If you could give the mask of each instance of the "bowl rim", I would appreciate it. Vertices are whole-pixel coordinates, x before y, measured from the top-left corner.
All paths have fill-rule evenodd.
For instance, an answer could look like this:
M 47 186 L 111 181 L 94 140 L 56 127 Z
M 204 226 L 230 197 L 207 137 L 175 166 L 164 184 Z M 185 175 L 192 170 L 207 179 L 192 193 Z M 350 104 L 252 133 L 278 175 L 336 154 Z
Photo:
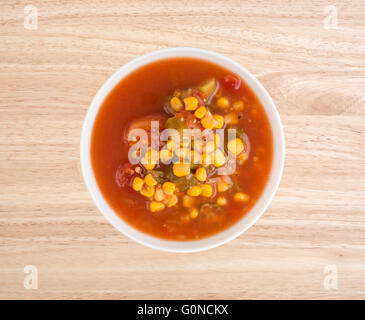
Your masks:
M 283 128 L 278 111 L 272 99 L 264 87 L 252 74 L 239 64 L 226 56 L 205 49 L 186 47 L 174 47 L 165 49 L 153 51 L 131 60 L 120 68 L 111 76 L 107 80 L 98 91 L 92 101 L 86 114 L 82 129 L 80 140 L 80 158 L 82 174 L 88 190 L 96 206 L 106 219 L 118 230 L 131 239 L 141 244 L 154 249 L 171 252 L 179 252 L 184 253 L 201 251 L 211 249 L 227 243 L 240 235 L 253 225 L 261 216 L 270 204 L 278 188 L 282 176 L 285 159 L 285 141 Z M 226 68 L 239 75 L 253 91 L 263 106 L 268 117 L 271 126 L 273 142 L 273 159 L 271 171 L 264 190 L 256 203 L 247 214 L 229 228 L 211 236 L 197 240 L 181 241 L 158 238 L 140 231 L 123 220 L 109 205 L 103 197 L 97 184 L 91 164 L 90 149 L 91 136 L 94 123 L 99 110 L 105 98 L 120 81 L 130 73 L 144 65 L 160 60 L 179 57 L 196 58 L 212 62 Z

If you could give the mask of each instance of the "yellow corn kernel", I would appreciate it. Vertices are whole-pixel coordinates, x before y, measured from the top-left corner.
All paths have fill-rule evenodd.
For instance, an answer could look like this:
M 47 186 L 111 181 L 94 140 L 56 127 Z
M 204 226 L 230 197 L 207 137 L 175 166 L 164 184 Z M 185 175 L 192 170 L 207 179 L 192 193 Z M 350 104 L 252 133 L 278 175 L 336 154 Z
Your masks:
M 193 208 L 191 209 L 190 210 L 189 215 L 191 219 L 194 219 L 198 217 L 199 213 L 198 209 L 194 208 Z
M 153 187 L 149 187 L 151 186 L 144 185 L 141 190 L 140 193 L 144 196 L 149 198 L 153 197 L 155 190 L 155 188 Z
M 172 195 L 174 193 L 175 189 L 175 184 L 171 182 L 165 182 L 162 186 L 163 191 L 168 195 Z
M 170 101 L 170 104 L 173 110 L 178 111 L 179 111 L 183 108 L 183 104 L 182 102 L 178 97 L 174 96 Z
M 159 153 L 160 159 L 162 162 L 166 164 L 172 159 L 173 155 L 172 151 L 167 149 L 161 149 Z
M 156 165 L 159 156 L 159 152 L 155 150 L 149 149 L 145 154 L 142 159 L 142 165 L 148 170 L 153 170 Z
M 202 191 L 201 190 L 201 195 L 204 197 L 211 197 L 213 193 L 213 189 L 211 185 L 207 184 L 203 184 L 200 186 Z
M 180 146 L 186 148 L 190 146 L 191 141 L 189 140 L 183 140 L 182 142 L 181 140 Z
M 171 207 L 177 204 L 178 200 L 177 194 L 176 196 L 175 194 L 173 195 L 172 196 L 170 200 L 168 200 L 168 204 L 166 205 L 169 207 Z
M 209 165 L 213 164 L 213 160 L 211 155 L 206 153 L 203 153 L 202 158 L 202 165 L 205 167 L 209 166 Z
M 140 191 L 142 189 L 144 182 L 144 180 L 139 177 L 135 177 L 133 180 L 132 184 L 132 188 L 136 191 Z
M 192 197 L 188 195 L 184 195 L 183 198 L 183 206 L 188 208 L 193 207 L 195 203 L 195 199 Z
M 214 115 L 213 116 L 213 117 L 216 122 L 215 128 L 220 129 L 223 127 L 224 123 L 224 117 L 220 115 L 216 114 Z
M 198 105 L 198 99 L 195 97 L 191 96 L 184 99 L 185 109 L 189 111 L 193 111 L 197 109 Z
M 173 140 L 168 140 L 170 141 L 167 141 L 166 145 L 169 150 L 173 151 L 177 149 L 178 147 L 177 143 Z
M 191 196 L 195 197 L 200 195 L 202 191 L 202 190 L 200 186 L 195 186 L 191 187 L 191 188 L 187 190 L 187 194 L 190 196 Z
M 219 108 L 224 109 L 228 109 L 230 105 L 229 101 L 227 97 L 220 97 L 216 102 L 216 104 Z
M 197 179 L 198 180 L 203 182 L 204 181 L 207 179 L 207 173 L 205 168 L 198 168 L 196 171 L 195 176 Z
M 230 187 L 230 185 L 225 182 L 226 181 L 220 180 L 219 182 L 218 180 L 217 187 L 218 192 L 223 192 L 227 191 Z
M 157 188 L 159 189 L 155 190 L 154 199 L 157 201 L 163 201 L 165 198 L 165 194 L 161 188 Z
M 227 205 L 227 199 L 223 196 L 219 196 L 216 201 L 219 206 L 223 206 Z
M 165 208 L 165 204 L 161 202 L 153 201 L 151 201 L 150 206 L 150 211 L 153 212 L 160 211 L 164 209 Z
M 175 176 L 179 177 L 188 176 L 186 175 L 190 174 L 190 164 L 182 163 L 177 163 L 173 164 L 173 172 Z
M 157 182 L 152 175 L 153 174 L 147 174 L 144 179 L 145 183 L 149 186 L 151 187 L 156 185 L 157 183 Z
M 225 123 L 234 125 L 238 123 L 239 120 L 238 117 L 237 113 L 233 112 L 231 112 L 227 114 L 224 117 L 224 119 Z
M 244 102 L 241 100 L 234 102 L 233 105 L 233 109 L 237 111 L 243 111 L 244 109 Z
M 246 194 L 242 192 L 238 192 L 236 193 L 235 193 L 233 197 L 236 202 L 247 202 L 249 199 L 249 195 Z
M 213 163 L 215 167 L 220 167 L 224 165 L 226 161 L 224 153 L 219 149 L 217 149 L 214 154 L 214 158 Z
M 202 119 L 205 115 L 207 111 L 208 110 L 204 107 L 199 107 L 194 113 L 194 114 L 197 118 Z
M 217 125 L 217 121 L 214 118 L 210 112 L 207 112 L 205 116 L 201 119 L 201 123 L 204 128 L 210 130 L 212 130 Z
M 227 146 L 229 151 L 233 153 L 233 154 L 237 156 L 237 155 L 241 154 L 244 150 L 244 145 L 241 139 L 237 138 L 236 138 L 229 141 Z
M 247 155 L 248 154 L 244 153 L 243 154 L 239 156 L 239 160 L 243 162 L 247 159 Z

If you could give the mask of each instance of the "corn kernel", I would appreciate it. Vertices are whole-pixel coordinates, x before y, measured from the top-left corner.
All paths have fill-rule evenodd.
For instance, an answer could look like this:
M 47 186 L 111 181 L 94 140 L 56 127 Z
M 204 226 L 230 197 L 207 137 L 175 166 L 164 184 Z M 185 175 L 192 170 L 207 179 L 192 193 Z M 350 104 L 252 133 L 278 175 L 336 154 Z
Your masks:
M 226 161 L 224 153 L 219 149 L 217 149 L 214 154 L 214 158 L 213 163 L 215 167 L 220 167 L 224 165 Z
M 177 163 L 173 164 L 173 172 L 175 176 L 179 177 L 188 176 L 186 175 L 190 174 L 190 164 L 182 163 Z
M 144 179 L 145 183 L 149 186 L 151 187 L 156 185 L 157 183 L 157 182 L 152 175 L 153 174 L 147 174 Z
M 244 153 L 243 154 L 239 156 L 239 160 L 243 162 L 247 159 L 247 155 L 248 154 Z
M 236 202 L 247 202 L 249 199 L 249 195 L 246 194 L 242 192 L 238 192 L 236 193 L 235 193 L 233 197 Z
M 165 194 L 161 188 L 157 188 L 159 189 L 155 190 L 154 199 L 157 201 L 163 201 L 165 198 Z
M 166 145 L 169 150 L 173 151 L 177 149 L 178 147 L 177 143 L 173 140 L 168 140 L 170 141 L 167 141 Z
M 202 191 L 201 190 L 201 195 L 204 197 L 211 197 L 213 193 L 213 189 L 211 185 L 207 184 L 203 184 L 200 186 Z
M 172 151 L 167 149 L 161 149 L 159 153 L 160 159 L 164 164 L 168 164 L 171 159 L 172 159 L 173 155 Z
M 133 180 L 132 184 L 132 188 L 136 191 L 140 191 L 142 189 L 144 182 L 144 180 L 139 177 L 135 177 Z
M 208 110 L 204 107 L 199 107 L 194 113 L 194 114 L 197 118 L 202 119 L 205 115 L 207 111 Z
M 150 186 L 145 185 L 141 188 L 143 189 L 139 192 L 144 196 L 149 198 L 153 197 L 155 190 L 155 188 L 154 187 L 150 187 Z
M 195 175 L 197 179 L 197 180 L 201 181 L 205 181 L 207 178 L 207 173 L 205 168 L 198 168 L 196 171 Z
M 187 190 L 187 194 L 190 196 L 191 196 L 195 197 L 200 195 L 202 191 L 202 190 L 200 186 L 195 186 L 191 187 L 191 188 Z
M 171 182 L 165 182 L 162 186 L 162 188 L 164 192 L 165 193 L 169 195 L 173 194 L 175 190 L 175 184 Z
M 239 120 L 238 117 L 237 113 L 233 112 L 231 112 L 227 114 L 224 117 L 224 119 L 225 123 L 234 125 L 238 123 Z
M 229 141 L 227 146 L 229 151 L 233 153 L 233 154 L 237 156 L 237 155 L 241 154 L 244 150 L 244 145 L 241 139 L 237 138 L 236 138 Z
M 169 207 L 171 207 L 177 204 L 178 200 L 177 194 L 176 196 L 175 194 L 173 195 L 172 196 L 170 200 L 168 200 L 168 204 L 166 205 Z
M 228 109 L 230 105 L 229 101 L 227 97 L 220 97 L 216 102 L 216 104 L 219 108 L 224 109 Z
M 194 206 L 195 202 L 195 199 L 192 197 L 188 195 L 184 195 L 183 198 L 183 206 L 189 208 L 193 206 Z
M 149 149 L 145 154 L 142 159 L 142 165 L 148 170 L 153 170 L 156 165 L 159 156 L 159 152 L 155 150 Z
M 170 104 L 173 110 L 178 111 L 179 111 L 183 108 L 183 104 L 181 100 L 177 97 L 176 96 L 174 97 L 170 100 Z
M 166 205 L 161 202 L 151 201 L 150 206 L 150 211 L 153 212 L 160 211 L 164 209 Z
M 185 109 L 189 111 L 193 111 L 197 109 L 198 105 L 198 101 L 196 97 L 191 96 L 184 99 Z
M 216 201 L 219 206 L 223 206 L 227 205 L 227 199 L 223 196 L 219 196 Z
M 216 114 L 214 115 L 213 116 L 213 117 L 216 122 L 215 128 L 220 129 L 223 127 L 224 123 L 224 117 L 220 115 Z
M 217 125 L 217 121 L 214 118 L 210 112 L 207 112 L 205 116 L 201 119 L 201 123 L 204 128 L 210 130 L 212 130 Z
M 191 209 L 190 210 L 189 215 L 191 219 L 194 219 L 198 217 L 199 213 L 198 209 L 194 208 L 193 208 Z
M 189 140 L 183 140 L 182 142 L 181 140 L 180 146 L 186 148 L 190 146 L 191 141 Z
M 225 182 L 226 181 L 220 180 L 219 182 L 218 180 L 217 187 L 218 192 L 223 192 L 227 191 L 230 187 L 230 185 Z
M 233 109 L 237 111 L 243 111 L 244 109 L 244 102 L 241 100 L 234 102 L 233 105 Z

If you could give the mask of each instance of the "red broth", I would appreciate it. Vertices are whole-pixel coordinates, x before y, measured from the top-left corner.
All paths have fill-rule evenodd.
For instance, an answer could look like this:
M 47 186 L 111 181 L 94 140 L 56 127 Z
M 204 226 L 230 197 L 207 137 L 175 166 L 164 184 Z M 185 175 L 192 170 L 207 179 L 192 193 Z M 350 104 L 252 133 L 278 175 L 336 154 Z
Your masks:
M 91 145 L 91 161 L 97 184 L 103 196 L 112 209 L 126 222 L 140 231 L 160 238 L 183 241 L 199 239 L 216 234 L 228 228 L 244 217 L 255 204 L 261 195 L 265 187 L 272 167 L 273 149 L 272 133 L 270 123 L 262 105 L 251 89 L 241 80 L 240 87 L 229 77 L 235 77 L 232 72 L 218 65 L 203 60 L 191 58 L 171 58 L 152 63 L 142 67 L 127 76 L 109 93 L 102 105 L 96 118 L 92 132 Z M 128 162 L 128 153 L 129 145 L 123 142 L 123 136 L 126 128 L 135 119 L 157 113 L 161 113 L 167 96 L 171 96 L 175 89 L 192 87 L 212 77 L 217 79 L 226 85 L 226 94 L 231 100 L 240 99 L 244 102 L 244 109 L 239 120 L 239 125 L 248 136 L 250 144 L 250 151 L 247 158 L 234 174 L 237 183 L 242 191 L 249 196 L 249 200 L 243 203 L 233 201 L 232 193 L 227 193 L 226 197 L 228 201 L 223 210 L 224 215 L 213 223 L 206 219 L 201 218 L 193 219 L 186 219 L 186 209 L 180 206 L 157 212 L 148 211 L 145 198 L 129 187 L 121 188 L 116 181 L 116 171 L 121 164 Z

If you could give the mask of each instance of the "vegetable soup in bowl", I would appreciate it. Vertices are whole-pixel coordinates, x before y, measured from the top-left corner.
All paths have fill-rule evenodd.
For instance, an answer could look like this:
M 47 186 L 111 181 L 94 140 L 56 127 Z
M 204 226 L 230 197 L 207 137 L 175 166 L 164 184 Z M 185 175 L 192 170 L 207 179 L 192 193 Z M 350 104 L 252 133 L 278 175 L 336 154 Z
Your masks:
M 280 181 L 284 160 L 284 137 L 279 115 L 269 95 L 260 83 L 245 69 L 228 58 L 205 50 L 190 48 L 171 48 L 150 53 L 134 60 L 125 65 L 107 81 L 94 98 L 85 119 L 81 140 L 81 162 L 83 175 L 87 186 L 98 208 L 115 227 L 131 238 L 150 247 L 167 251 L 182 252 L 198 251 L 218 246 L 236 237 L 254 223 L 270 203 Z

